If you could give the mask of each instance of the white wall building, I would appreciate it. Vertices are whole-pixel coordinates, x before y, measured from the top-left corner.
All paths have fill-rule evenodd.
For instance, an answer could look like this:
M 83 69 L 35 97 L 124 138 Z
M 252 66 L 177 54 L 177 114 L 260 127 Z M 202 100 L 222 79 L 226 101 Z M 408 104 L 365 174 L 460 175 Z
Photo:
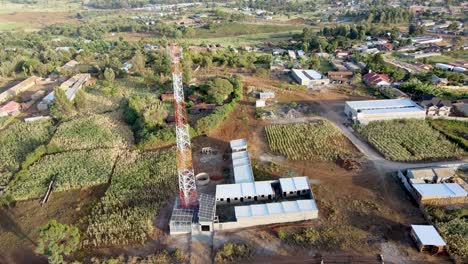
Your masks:
M 356 123 L 367 124 L 372 121 L 400 119 L 425 119 L 426 115 L 426 111 L 409 99 L 388 99 L 386 100 L 377 100 L 355 101 L 348 101 L 346 102 L 344 111 L 346 115 Z
M 304 85 L 310 87 L 320 85 L 326 85 L 330 83 L 329 79 L 325 78 L 323 75 L 318 72 L 314 70 L 313 70 L 292 69 L 292 75 L 295 80 L 301 85 Z
M 258 181 L 258 182 L 235 184 L 221 184 L 216 186 L 216 204 L 222 204 L 237 203 L 250 202 L 264 200 L 270 200 L 275 197 L 275 193 L 272 186 L 270 181 Z

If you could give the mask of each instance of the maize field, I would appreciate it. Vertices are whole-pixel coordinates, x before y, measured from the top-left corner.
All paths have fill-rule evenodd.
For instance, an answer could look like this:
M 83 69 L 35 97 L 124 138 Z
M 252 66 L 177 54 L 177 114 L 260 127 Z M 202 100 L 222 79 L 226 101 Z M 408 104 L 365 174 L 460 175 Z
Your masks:
M 460 149 L 457 145 L 450 142 L 439 132 L 431 128 L 429 124 L 425 121 L 419 120 L 392 120 L 390 121 L 379 121 L 371 122 L 365 126 L 358 125 L 354 127 L 360 135 L 371 144 L 389 160 L 400 161 L 438 160 L 445 159 L 457 158 L 464 154 L 464 151 Z
M 94 149 L 101 148 L 122 148 L 127 147 L 133 144 L 133 134 L 131 130 L 120 118 L 120 113 L 113 113 L 111 114 L 95 115 L 80 117 L 64 123 L 59 126 L 48 147 L 50 152 L 58 152 L 68 150 Z
M 341 134 L 340 130 L 334 126 L 327 120 L 320 120 L 313 122 L 282 125 L 273 125 L 266 127 L 266 134 L 269 146 L 272 152 L 276 152 L 292 160 L 307 160 L 330 161 L 334 161 L 341 155 L 346 155 L 351 153 L 348 149 L 349 143 L 345 136 Z
M 53 191 L 58 192 L 83 188 L 96 185 L 107 183 L 111 174 L 115 160 L 119 153 L 119 150 L 112 150 L 103 149 L 99 150 L 88 150 L 69 152 L 45 156 L 25 170 L 23 170 L 16 174 L 8 192 L 12 195 L 15 200 L 25 200 L 44 196 L 52 179 L 55 178 L 55 182 L 53 186 Z
M 5 130 L 0 131 L 0 185 L 6 184 L 12 176 L 20 167 L 21 162 L 23 162 L 27 155 L 40 145 L 48 142 L 52 134 L 51 129 L 52 125 L 50 121 L 43 121 L 39 122 L 27 123 L 21 122 L 17 122 L 13 124 Z
M 128 245 L 136 242 L 144 243 L 153 229 L 153 221 L 159 209 L 165 205 L 169 198 L 177 193 L 178 185 L 175 154 L 175 149 L 156 152 L 145 152 L 135 151 L 129 152 L 119 158 L 110 186 L 101 200 L 93 209 L 87 219 L 88 225 L 85 233 L 84 246 L 97 246 Z

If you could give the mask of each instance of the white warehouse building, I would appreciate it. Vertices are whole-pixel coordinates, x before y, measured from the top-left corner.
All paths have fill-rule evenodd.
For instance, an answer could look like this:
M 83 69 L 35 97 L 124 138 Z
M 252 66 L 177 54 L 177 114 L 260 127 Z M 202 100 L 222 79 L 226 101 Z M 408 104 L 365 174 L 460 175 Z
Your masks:
M 409 99 L 388 99 L 384 100 L 351 101 L 345 103 L 344 113 L 355 123 L 363 124 L 365 125 L 372 121 L 402 119 L 425 119 L 426 115 L 426 111 Z
M 311 87 L 319 85 L 326 85 L 330 83 L 329 79 L 324 77 L 323 75 L 318 72 L 314 70 L 313 70 L 292 69 L 292 75 L 295 80 L 301 85 Z

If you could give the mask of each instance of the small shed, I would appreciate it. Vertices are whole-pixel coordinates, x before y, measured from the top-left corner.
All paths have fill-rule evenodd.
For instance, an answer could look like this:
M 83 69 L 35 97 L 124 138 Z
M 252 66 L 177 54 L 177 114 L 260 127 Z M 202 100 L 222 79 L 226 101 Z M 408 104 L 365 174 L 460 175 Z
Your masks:
M 273 92 L 260 92 L 259 94 L 259 98 L 262 99 L 274 99 L 275 97 L 275 93 Z
M 411 225 L 411 232 L 410 234 L 420 252 L 430 252 L 433 254 L 444 252 L 446 249 L 446 244 L 435 228 L 431 225 Z
M 307 177 L 303 176 L 303 177 L 284 178 L 280 178 L 279 181 L 282 194 L 283 197 L 287 197 L 303 195 L 311 194 L 310 189 L 310 185 L 309 181 Z
M 169 224 L 170 232 L 171 235 L 180 234 L 184 234 L 191 233 L 192 229 L 192 225 L 194 217 L 194 210 L 190 209 L 173 209 Z
M 22 106 L 18 103 L 14 101 L 11 101 L 0 107 L 0 117 L 5 116 L 9 116 L 14 115 L 20 111 L 21 107 Z
M 264 100 L 256 100 L 256 108 L 261 108 L 266 106 L 266 101 Z

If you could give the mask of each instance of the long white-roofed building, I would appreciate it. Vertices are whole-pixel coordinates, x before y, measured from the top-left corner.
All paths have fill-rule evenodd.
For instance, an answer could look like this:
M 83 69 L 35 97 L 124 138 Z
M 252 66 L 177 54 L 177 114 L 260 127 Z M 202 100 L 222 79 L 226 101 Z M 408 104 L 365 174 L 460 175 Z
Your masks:
M 426 115 L 426 111 L 409 99 L 386 99 L 384 100 L 376 100 L 354 101 L 347 101 L 345 104 L 344 112 L 354 123 L 367 124 L 372 121 L 402 119 L 425 119 Z

